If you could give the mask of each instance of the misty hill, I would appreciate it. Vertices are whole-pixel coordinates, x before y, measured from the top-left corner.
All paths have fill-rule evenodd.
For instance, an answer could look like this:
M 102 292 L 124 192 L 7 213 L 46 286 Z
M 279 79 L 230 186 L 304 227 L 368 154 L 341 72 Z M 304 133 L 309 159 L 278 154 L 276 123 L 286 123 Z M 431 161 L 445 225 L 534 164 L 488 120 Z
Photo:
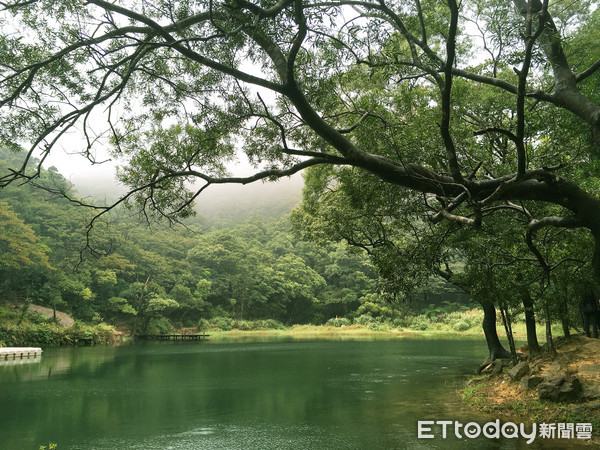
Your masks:
M 231 184 L 227 185 L 214 185 L 207 189 L 196 202 L 197 217 L 191 220 L 193 224 L 201 221 L 204 225 L 220 225 L 224 226 L 243 221 L 255 215 L 267 219 L 276 219 L 290 212 L 292 208 L 300 202 L 303 180 L 301 174 L 273 182 L 263 182 L 259 181 L 246 185 Z M 127 192 L 127 188 L 114 178 L 114 167 L 107 165 L 99 165 L 82 172 L 67 174 L 67 178 L 74 186 L 74 190 L 79 197 L 104 204 L 113 202 Z
M 290 212 L 292 208 L 300 202 L 303 183 L 301 175 L 292 177 L 273 182 L 257 182 L 246 185 L 214 185 L 207 189 L 197 200 L 195 209 L 198 215 L 192 222 L 200 221 L 207 225 L 227 225 L 233 223 L 238 223 L 256 215 L 266 219 L 276 219 Z M 74 184 L 74 189 L 80 197 L 108 203 L 114 201 L 126 192 L 126 187 L 121 184 L 109 173 L 103 173 L 95 174 L 91 173 L 86 176 L 78 175 L 70 178 L 70 182 Z
M 231 222 L 239 222 L 256 215 L 266 219 L 275 219 L 287 214 L 300 202 L 303 180 L 299 174 L 293 177 L 273 182 L 258 182 L 246 185 L 218 185 L 212 186 L 203 193 L 196 203 L 196 208 L 199 218 L 212 225 L 224 225 Z
M 214 185 L 207 189 L 196 202 L 197 217 L 190 220 L 195 224 L 199 222 L 204 226 L 226 226 L 242 222 L 253 216 L 259 216 L 265 219 L 277 219 L 289 213 L 300 201 L 303 184 L 303 179 L 299 173 L 294 176 L 273 182 L 257 182 L 246 185 Z M 101 205 L 112 203 L 127 192 L 127 188 L 115 179 L 115 165 L 102 164 L 76 170 L 63 167 L 59 169 L 53 168 L 49 170 L 59 171 L 72 186 L 72 194 L 89 202 Z M 19 168 L 26 153 L 16 153 L 0 148 L 0 159 L 5 167 Z

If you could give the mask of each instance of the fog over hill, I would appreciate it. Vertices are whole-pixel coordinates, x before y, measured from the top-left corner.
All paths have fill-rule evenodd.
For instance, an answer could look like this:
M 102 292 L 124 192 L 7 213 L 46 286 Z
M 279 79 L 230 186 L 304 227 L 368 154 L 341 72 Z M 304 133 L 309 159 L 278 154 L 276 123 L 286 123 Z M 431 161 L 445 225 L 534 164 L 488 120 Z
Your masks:
M 210 225 L 241 221 L 255 215 L 271 219 L 275 219 L 290 212 L 292 208 L 300 202 L 303 180 L 301 174 L 273 182 L 257 182 L 245 185 L 234 184 L 210 186 L 197 200 L 195 208 L 198 214 L 198 219 Z M 97 173 L 92 173 L 65 175 L 73 183 L 78 196 L 106 203 L 114 201 L 127 191 L 126 187 L 119 183 L 110 172 L 101 171 Z
M 233 184 L 212 186 L 200 196 L 196 203 L 196 210 L 199 216 L 210 223 L 227 222 L 233 220 L 245 219 L 254 215 L 272 219 L 278 218 L 282 215 L 290 212 L 292 208 L 300 202 L 303 183 L 303 177 L 298 174 L 292 177 L 272 182 L 257 182 L 245 185 L 237 185 Z
M 247 185 L 231 184 L 210 186 L 196 202 L 197 219 L 208 225 L 223 224 L 242 221 L 255 215 L 270 219 L 275 219 L 290 212 L 292 208 L 300 202 L 303 183 L 302 174 L 298 174 L 273 182 L 264 182 L 258 181 Z M 107 204 L 116 201 L 119 197 L 127 192 L 127 188 L 118 181 L 115 176 L 116 168 L 121 162 L 110 158 L 105 151 L 98 151 L 97 160 L 106 162 L 92 165 L 87 159 L 72 153 L 57 151 L 48 158 L 43 165 L 47 168 L 53 166 L 67 179 L 73 184 L 78 196 L 98 203 Z M 244 154 L 239 154 L 235 164 L 231 164 L 228 169 L 232 176 L 248 176 L 260 169 L 251 166 Z

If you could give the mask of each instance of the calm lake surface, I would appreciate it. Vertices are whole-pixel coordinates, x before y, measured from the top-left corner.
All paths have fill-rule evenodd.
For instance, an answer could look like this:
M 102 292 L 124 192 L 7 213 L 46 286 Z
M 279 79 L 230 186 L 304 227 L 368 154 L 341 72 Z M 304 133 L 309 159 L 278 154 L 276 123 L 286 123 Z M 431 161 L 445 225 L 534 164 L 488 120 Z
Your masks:
M 453 393 L 458 383 L 475 370 L 487 353 L 483 338 L 452 340 L 429 339 L 343 340 L 300 340 L 287 337 L 245 341 L 211 341 L 195 343 L 157 343 L 116 347 L 46 349 L 40 362 L 0 367 L 0 449 L 35 449 L 54 441 L 60 449 L 256 449 L 531 448 L 516 440 L 417 440 L 417 420 L 459 420 L 464 423 L 474 420 L 484 423 L 492 419 L 465 409 Z

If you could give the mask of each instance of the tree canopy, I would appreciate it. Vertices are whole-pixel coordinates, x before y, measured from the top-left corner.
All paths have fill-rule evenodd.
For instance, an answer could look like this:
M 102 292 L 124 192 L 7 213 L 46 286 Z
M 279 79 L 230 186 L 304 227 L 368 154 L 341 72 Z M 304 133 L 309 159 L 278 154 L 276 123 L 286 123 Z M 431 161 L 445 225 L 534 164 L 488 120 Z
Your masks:
M 597 46 L 590 45 L 600 12 L 592 2 L 564 5 L 520 0 L 500 5 L 482 0 L 464 2 L 394 1 L 326 1 L 283 0 L 278 2 L 239 0 L 206 2 L 143 1 L 2 1 L 0 108 L 2 145 L 26 148 L 41 155 L 40 162 L 75 129 L 82 142 L 73 149 L 93 160 L 95 146 L 109 143 L 124 163 L 119 177 L 132 189 L 122 200 L 170 218 L 189 215 L 192 202 L 207 186 L 217 183 L 243 183 L 285 176 L 315 165 L 355 166 L 372 174 L 381 181 L 410 189 L 403 195 L 420 197 L 426 216 L 434 222 L 445 219 L 478 227 L 501 207 L 526 212 L 510 202 L 539 201 L 557 205 L 556 214 L 528 219 L 528 234 L 547 226 L 590 229 L 595 237 L 600 233 L 596 184 L 583 174 L 596 175 L 600 127 L 597 84 L 600 61 Z M 228 177 L 226 166 L 241 148 L 258 170 L 249 177 Z M 1 185 L 38 176 L 30 158 L 0 178 Z M 596 245 L 595 272 L 600 276 L 600 244 Z
M 10 148 L 28 148 L 28 158 L 0 175 L 0 187 L 21 180 L 36 182 L 42 162 L 57 147 L 66 146 L 95 162 L 95 149 L 109 145 L 122 164 L 119 177 L 131 190 L 115 203 L 96 210 L 101 215 L 124 202 L 146 214 L 174 220 L 191 214 L 194 200 L 210 185 L 278 179 L 315 166 L 327 168 L 313 178 L 323 192 L 342 182 L 350 202 L 354 191 L 391 191 L 372 197 L 384 233 L 391 218 L 418 231 L 422 224 L 448 223 L 493 231 L 497 219 L 519 233 L 548 280 L 553 266 L 545 246 L 558 241 L 537 239 L 541 229 L 589 229 L 594 242 L 592 264 L 596 281 L 600 283 L 600 206 L 598 181 L 600 134 L 600 50 L 596 43 L 600 11 L 592 0 L 573 3 L 516 0 L 500 4 L 486 0 L 455 1 L 403 0 L 266 1 L 234 0 L 204 2 L 158 1 L 2 1 L 0 48 L 0 144 Z M 367 224 L 360 216 L 347 215 L 343 232 L 361 242 L 388 237 L 365 233 Z M 243 177 L 231 176 L 226 169 L 242 151 L 254 166 L 255 174 Z M 317 275 L 298 267 L 293 259 L 276 260 L 292 268 L 295 279 L 320 284 Z M 310 297 L 311 293 L 288 286 L 286 302 L 294 302 L 292 291 Z M 326 211 L 343 215 L 352 210 L 333 204 Z M 44 185 L 47 191 L 65 193 L 64 187 Z M 231 283 L 230 289 L 247 292 L 248 287 Z M 227 264 L 227 254 L 215 255 L 215 260 Z M 257 279 L 276 278 L 273 274 L 256 274 Z M 77 144 L 69 139 L 73 132 L 81 137 Z M 259 294 L 250 300 L 258 304 L 264 301 Z M 415 240 L 414 234 L 394 239 Z M 411 276 L 422 276 L 419 265 Z M 383 252 L 381 259 L 399 256 Z

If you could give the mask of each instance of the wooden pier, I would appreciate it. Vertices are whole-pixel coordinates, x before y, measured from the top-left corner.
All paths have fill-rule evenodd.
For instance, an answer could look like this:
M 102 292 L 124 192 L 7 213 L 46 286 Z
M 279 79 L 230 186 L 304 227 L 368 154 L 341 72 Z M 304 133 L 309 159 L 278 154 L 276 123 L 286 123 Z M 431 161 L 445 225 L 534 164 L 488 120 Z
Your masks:
M 43 349 L 35 347 L 7 347 L 5 348 L 0 348 L 0 361 L 7 360 L 21 359 L 28 358 L 36 358 L 41 357 Z
M 210 336 L 206 334 L 149 334 L 147 335 L 136 335 L 136 339 L 142 340 L 146 340 L 171 341 L 191 341 L 204 340 Z

